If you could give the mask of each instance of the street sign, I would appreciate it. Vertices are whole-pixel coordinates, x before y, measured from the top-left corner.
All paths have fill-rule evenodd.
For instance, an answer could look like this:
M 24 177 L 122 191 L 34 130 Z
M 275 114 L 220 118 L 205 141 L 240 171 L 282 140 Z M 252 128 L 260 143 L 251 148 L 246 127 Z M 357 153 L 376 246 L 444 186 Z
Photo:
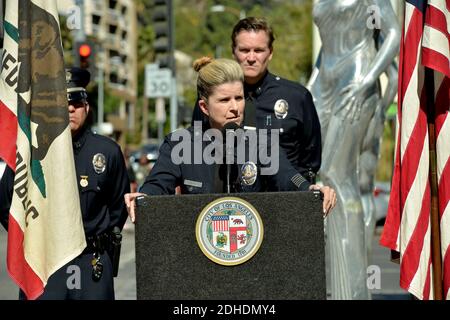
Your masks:
M 146 84 L 145 93 L 147 98 L 170 97 L 172 89 L 172 77 L 171 70 L 167 68 L 163 68 L 159 69 L 153 64 L 147 64 L 145 70 L 146 80 L 145 78 Z

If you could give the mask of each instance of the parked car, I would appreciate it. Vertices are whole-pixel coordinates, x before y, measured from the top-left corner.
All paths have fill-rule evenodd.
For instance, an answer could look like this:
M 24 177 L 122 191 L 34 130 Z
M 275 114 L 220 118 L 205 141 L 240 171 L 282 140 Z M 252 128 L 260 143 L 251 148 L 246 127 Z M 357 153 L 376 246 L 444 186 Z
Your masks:
M 129 162 L 135 173 L 139 171 L 141 156 L 145 156 L 147 163 L 153 164 L 158 159 L 159 153 L 159 147 L 160 147 L 158 143 L 149 143 L 144 145 L 139 149 L 130 153 Z
M 144 145 L 139 149 L 135 151 L 131 152 L 130 157 L 129 159 L 131 164 L 132 163 L 139 162 L 139 160 L 143 154 L 146 155 L 147 160 L 151 162 L 155 162 L 157 159 L 159 155 L 159 145 L 156 143 L 149 143 L 151 144 L 146 144 Z

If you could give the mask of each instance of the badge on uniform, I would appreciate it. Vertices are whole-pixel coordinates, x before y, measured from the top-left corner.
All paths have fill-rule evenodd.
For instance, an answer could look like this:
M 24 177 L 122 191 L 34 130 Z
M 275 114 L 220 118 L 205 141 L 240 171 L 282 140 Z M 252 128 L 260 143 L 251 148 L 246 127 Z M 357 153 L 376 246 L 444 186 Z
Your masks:
M 277 100 L 274 106 L 274 112 L 277 119 L 283 119 L 287 116 L 289 107 L 287 101 L 282 99 L 278 99 L 280 100 Z
M 252 185 L 255 183 L 257 176 L 257 167 L 255 163 L 249 161 L 249 162 L 244 163 L 241 168 L 241 178 L 242 180 L 245 185 Z
M 101 153 L 96 153 L 98 154 L 95 154 L 92 161 L 94 169 L 97 174 L 100 174 L 104 172 L 106 167 L 106 160 L 105 156 Z
M 80 182 L 80 186 L 84 188 L 88 186 L 88 176 L 80 176 L 80 179 L 81 177 L 79 184 Z

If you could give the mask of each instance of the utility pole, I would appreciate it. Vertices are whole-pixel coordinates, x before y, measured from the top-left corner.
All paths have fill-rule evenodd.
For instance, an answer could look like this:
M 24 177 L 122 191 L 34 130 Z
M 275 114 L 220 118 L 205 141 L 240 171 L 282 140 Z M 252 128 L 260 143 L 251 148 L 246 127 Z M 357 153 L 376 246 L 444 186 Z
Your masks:
M 175 24 L 174 19 L 173 0 L 154 0 L 153 25 L 154 23 L 155 35 L 154 47 L 155 53 L 155 61 L 161 69 L 167 68 L 171 70 L 171 92 L 169 97 L 170 99 L 170 126 L 172 132 L 178 127 L 178 108 L 176 84 L 176 66 L 174 54 L 175 36 L 174 28 Z M 161 116 L 160 119 L 166 119 L 160 113 L 165 111 L 165 105 L 163 108 L 163 101 L 160 100 L 156 105 L 159 107 L 158 112 Z M 159 123 L 159 128 L 158 132 L 162 132 L 163 124 Z
M 98 65 L 98 79 L 97 77 L 98 83 L 98 130 L 102 130 L 103 123 L 104 119 L 104 67 L 102 62 L 102 65 Z
M 170 46 L 171 69 L 172 71 L 172 84 L 171 88 L 172 88 L 170 100 L 170 124 L 171 132 L 175 131 L 178 126 L 178 108 L 176 78 L 176 71 L 175 48 L 175 18 L 174 11 L 173 0 L 168 0 L 169 4 L 169 11 L 170 19 L 169 17 L 170 25 L 170 42 L 169 40 Z
M 80 10 L 80 27 L 75 34 L 74 41 L 76 43 L 82 42 L 86 41 L 86 34 L 84 30 L 84 0 L 76 0 L 75 3 Z M 78 64 L 80 63 L 78 60 Z

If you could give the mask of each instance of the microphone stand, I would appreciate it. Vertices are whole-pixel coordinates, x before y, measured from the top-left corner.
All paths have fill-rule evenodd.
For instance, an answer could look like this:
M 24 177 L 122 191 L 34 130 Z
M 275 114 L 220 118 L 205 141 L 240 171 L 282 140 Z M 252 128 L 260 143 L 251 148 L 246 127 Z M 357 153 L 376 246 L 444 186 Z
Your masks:
M 231 192 L 230 178 L 231 170 L 231 165 L 227 163 L 226 166 L 226 191 L 229 195 Z
M 238 125 L 234 123 L 227 123 L 224 127 L 222 132 L 224 137 L 223 141 L 225 142 L 225 154 L 226 174 L 226 193 L 230 194 L 231 192 L 231 182 L 230 184 L 231 176 L 231 164 L 227 162 L 227 158 L 233 159 L 234 141 L 233 142 L 233 147 L 229 148 L 226 147 L 226 140 L 227 142 L 226 134 L 227 130 L 235 131 L 238 127 Z

